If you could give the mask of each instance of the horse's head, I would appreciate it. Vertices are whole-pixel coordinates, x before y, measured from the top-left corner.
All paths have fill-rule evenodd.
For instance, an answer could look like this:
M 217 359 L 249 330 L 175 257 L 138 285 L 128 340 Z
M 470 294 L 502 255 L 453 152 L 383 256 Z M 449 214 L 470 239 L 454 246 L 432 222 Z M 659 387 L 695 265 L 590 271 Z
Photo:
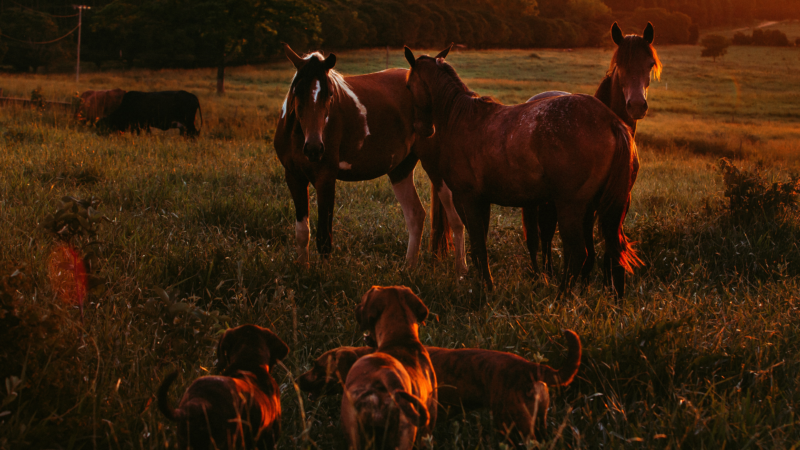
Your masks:
M 326 59 L 319 53 L 315 52 L 303 58 L 299 57 L 288 45 L 284 44 L 285 54 L 298 71 L 292 82 L 287 101 L 287 114 L 293 111 L 305 136 L 303 154 L 312 162 L 317 162 L 321 160 L 324 153 L 323 133 L 327 123 L 333 97 L 334 87 L 329 75 L 336 62 L 336 55 L 330 54 Z
M 413 126 L 416 133 L 423 137 L 429 137 L 433 135 L 435 131 L 433 120 L 433 105 L 431 88 L 427 80 L 431 78 L 424 75 L 430 71 L 434 71 L 438 70 L 437 61 L 442 60 L 446 57 L 452 45 L 442 51 L 433 58 L 425 55 L 415 59 L 412 51 L 406 46 L 404 50 L 406 59 L 411 67 L 407 77 L 407 88 L 411 93 L 415 114 Z
M 620 84 L 624 93 L 628 115 L 635 120 L 643 119 L 648 109 L 647 98 L 647 92 L 652 75 L 660 79 L 661 63 L 652 44 L 654 39 L 654 30 L 652 24 L 648 23 L 642 36 L 634 35 L 624 36 L 616 21 L 612 27 L 611 32 L 613 41 L 618 47 L 612 59 L 610 71 Z

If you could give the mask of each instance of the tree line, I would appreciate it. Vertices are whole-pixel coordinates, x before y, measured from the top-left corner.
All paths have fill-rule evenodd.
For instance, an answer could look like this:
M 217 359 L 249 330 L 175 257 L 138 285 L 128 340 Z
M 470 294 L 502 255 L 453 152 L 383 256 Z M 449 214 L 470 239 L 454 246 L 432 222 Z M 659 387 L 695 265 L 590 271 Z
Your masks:
M 93 9 L 84 12 L 81 59 L 102 67 L 217 67 L 220 91 L 223 87 L 225 66 L 260 62 L 279 56 L 281 40 L 300 50 L 319 48 L 329 50 L 383 46 L 441 47 L 452 41 L 471 48 L 579 47 L 607 45 L 609 25 L 618 20 L 625 32 L 640 32 L 649 20 L 655 25 L 658 44 L 695 44 L 702 27 L 741 23 L 758 19 L 800 17 L 800 0 L 618 0 L 114 0 L 85 0 Z M 13 0 L 0 0 L 0 67 L 24 71 L 46 66 L 51 70 L 71 66 L 75 56 L 76 33 L 56 42 L 41 44 L 58 38 L 77 26 L 73 0 L 29 0 L 23 3 Z

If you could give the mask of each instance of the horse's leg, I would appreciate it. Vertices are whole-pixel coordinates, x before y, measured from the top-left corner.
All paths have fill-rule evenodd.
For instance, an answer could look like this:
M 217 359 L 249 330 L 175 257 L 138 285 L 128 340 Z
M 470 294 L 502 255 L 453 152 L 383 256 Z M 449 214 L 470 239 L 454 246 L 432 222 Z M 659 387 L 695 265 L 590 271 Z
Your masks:
M 317 251 L 324 257 L 329 256 L 332 251 L 332 231 L 333 215 L 335 203 L 335 188 L 336 180 L 335 176 L 328 174 L 321 174 L 314 186 L 317 192 L 318 212 L 318 218 L 316 238 Z
M 543 268 L 548 275 L 552 275 L 554 271 L 552 259 L 552 243 L 556 231 L 558 216 L 554 202 L 548 202 L 539 205 L 539 217 L 538 224 L 542 246 Z
M 580 274 L 587 256 L 586 245 L 584 241 L 584 234 L 583 225 L 586 209 L 586 204 L 565 203 L 557 205 L 558 217 L 558 226 L 561 234 L 561 238 L 563 246 L 564 262 L 564 277 L 562 281 L 561 288 L 562 293 L 568 292 L 572 287 L 574 281 Z
M 452 232 L 456 266 L 457 273 L 464 275 L 467 271 L 464 233 L 465 225 L 458 213 L 453 199 L 453 195 L 443 180 L 439 192 L 439 198 L 443 206 Z
M 479 269 L 488 291 L 493 290 L 493 282 L 488 263 L 487 244 L 487 231 L 491 208 L 491 204 L 484 201 L 475 199 L 463 200 L 456 198 L 455 202 L 460 205 L 463 210 L 466 223 L 466 227 L 470 237 L 471 243 L 471 253 L 474 265 Z
M 309 181 L 302 172 L 293 170 L 286 168 L 285 173 L 286 182 L 291 194 L 295 208 L 296 214 L 296 221 L 295 228 L 297 256 L 297 263 L 303 265 L 307 265 L 309 260 L 309 239 L 310 235 L 309 222 L 309 202 L 308 189 Z
M 587 210 L 584 219 L 584 239 L 587 250 L 587 257 L 582 270 L 582 278 L 587 281 L 595 264 L 596 254 L 594 246 L 594 238 L 595 208 L 591 206 Z
M 393 171 L 389 173 L 390 180 L 396 197 L 400 203 L 404 217 L 409 236 L 406 258 L 406 266 L 410 268 L 415 266 L 417 262 L 421 245 L 421 239 L 424 227 L 426 212 L 420 200 L 414 184 L 414 168 L 418 159 L 414 156 L 410 156 Z M 411 166 L 410 171 L 402 166 Z
M 538 232 L 538 205 L 531 205 L 522 208 L 523 233 L 529 253 L 531 261 L 531 267 L 534 274 L 539 274 L 539 269 L 537 260 L 538 246 L 539 241 Z

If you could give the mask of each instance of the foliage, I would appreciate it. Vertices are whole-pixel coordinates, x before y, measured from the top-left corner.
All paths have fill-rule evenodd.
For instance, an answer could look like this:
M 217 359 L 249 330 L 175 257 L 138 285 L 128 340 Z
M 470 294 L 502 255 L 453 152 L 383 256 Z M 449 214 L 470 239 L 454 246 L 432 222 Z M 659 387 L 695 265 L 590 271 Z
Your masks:
M 712 57 L 715 62 L 716 57 L 720 57 L 725 55 L 730 44 L 730 42 L 724 36 L 714 35 L 707 35 L 702 39 L 701 44 L 704 47 L 701 53 L 701 57 Z
M 785 47 L 791 45 L 786 34 L 779 30 L 770 30 L 754 29 L 751 35 L 740 32 L 735 33 L 732 41 L 733 45 L 746 45 L 769 46 Z
M 31 10 L 27 8 L 12 7 L 3 10 L 0 16 L 0 28 L 4 34 L 23 41 L 4 39 L 0 44 L 0 54 L 5 53 L 1 63 L 12 66 L 16 71 L 26 71 L 40 67 L 69 56 L 73 50 L 67 48 L 64 41 L 48 45 L 38 45 L 30 43 L 48 41 L 59 37 L 59 27 L 49 15 Z
M 724 158 L 719 161 L 719 168 L 723 174 L 725 187 L 724 196 L 728 199 L 727 208 L 728 213 L 738 218 L 760 216 L 767 220 L 773 220 L 778 216 L 797 209 L 797 196 L 800 192 L 800 174 L 791 174 L 789 181 L 768 183 L 759 167 L 754 171 L 743 170 L 735 166 L 730 160 Z
M 619 18 L 624 30 L 640 34 L 649 21 L 652 23 L 655 29 L 655 45 L 672 44 L 688 44 L 692 43 L 692 18 L 685 14 L 680 12 L 670 12 L 663 8 L 637 8 L 633 13 Z

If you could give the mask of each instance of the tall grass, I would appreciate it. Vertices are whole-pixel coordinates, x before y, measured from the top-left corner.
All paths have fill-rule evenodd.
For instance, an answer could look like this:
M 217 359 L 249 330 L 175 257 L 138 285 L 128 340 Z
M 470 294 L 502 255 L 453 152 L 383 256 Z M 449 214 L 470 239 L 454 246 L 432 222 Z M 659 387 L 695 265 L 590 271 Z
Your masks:
M 289 344 L 293 353 L 273 375 L 281 386 L 283 436 L 279 448 L 331 448 L 344 446 L 337 398 L 304 403 L 306 424 L 291 380 L 325 350 L 341 345 L 360 345 L 361 337 L 352 310 L 371 285 L 405 284 L 415 290 L 433 312 L 420 334 L 425 344 L 449 347 L 477 347 L 508 351 L 558 367 L 567 353 L 558 331 L 573 328 L 584 342 L 584 355 L 577 382 L 551 394 L 550 434 L 541 448 L 745 448 L 792 448 L 800 439 L 795 412 L 800 404 L 798 286 L 798 214 L 790 199 L 768 214 L 751 209 L 744 220 L 731 212 L 718 156 L 734 156 L 736 166 L 753 172 L 762 159 L 758 183 L 785 182 L 797 158 L 796 117 L 783 113 L 795 94 L 770 91 L 765 85 L 779 81 L 790 88 L 798 81 L 750 62 L 751 55 L 732 49 L 723 68 L 684 55 L 693 47 L 659 48 L 667 70 L 650 95 L 654 113 L 640 128 L 642 166 L 626 228 L 648 264 L 631 276 L 629 295 L 619 302 L 602 289 L 598 273 L 579 294 L 556 302 L 557 285 L 529 274 L 518 209 L 494 208 L 488 253 L 498 288 L 488 295 L 474 276 L 457 277 L 451 260 L 436 262 L 424 251 L 419 269 L 403 270 L 406 234 L 401 211 L 387 180 L 338 184 L 333 255 L 325 261 L 312 249 L 312 265 L 306 271 L 294 265 L 293 207 L 270 142 L 274 121 L 291 75 L 289 63 L 232 70 L 225 97 L 211 93 L 211 70 L 90 74 L 91 88 L 164 89 L 187 88 L 200 96 L 207 124 L 195 142 L 170 133 L 100 137 L 56 112 L 0 109 L 0 335 L 0 377 L 6 381 L 0 413 L 0 448 L 172 448 L 176 429 L 155 410 L 153 393 L 167 372 L 182 369 L 172 397 L 213 367 L 215 340 L 226 327 L 252 322 L 271 328 Z M 512 103 L 546 88 L 591 92 L 611 55 L 602 49 L 571 52 L 542 51 L 538 60 L 521 51 L 457 53 L 449 57 L 472 88 Z M 52 252 L 65 240 L 38 226 L 66 195 L 101 200 L 98 210 L 111 221 L 96 224 L 97 234 L 68 238 L 89 263 L 89 295 L 82 309 L 58 296 L 47 270 Z M 500 448 L 489 413 L 452 411 L 438 421 L 434 443 L 440 448 Z M 739 106 L 747 124 L 726 123 L 730 111 L 714 109 L 732 94 L 724 86 L 691 73 L 715 75 L 734 66 L 759 82 L 743 89 L 762 93 L 758 103 L 750 97 Z M 41 84 L 46 97 L 60 100 L 79 88 L 65 76 L 1 77 L 2 88 L 21 96 Z M 357 51 L 338 56 L 344 73 L 357 73 L 383 69 L 382 51 Z M 431 193 L 421 168 L 414 179 L 425 202 Z M 738 154 L 733 129 L 752 134 Z M 770 49 L 762 60 L 778 60 L 792 54 Z M 391 64 L 402 64 L 399 52 Z

